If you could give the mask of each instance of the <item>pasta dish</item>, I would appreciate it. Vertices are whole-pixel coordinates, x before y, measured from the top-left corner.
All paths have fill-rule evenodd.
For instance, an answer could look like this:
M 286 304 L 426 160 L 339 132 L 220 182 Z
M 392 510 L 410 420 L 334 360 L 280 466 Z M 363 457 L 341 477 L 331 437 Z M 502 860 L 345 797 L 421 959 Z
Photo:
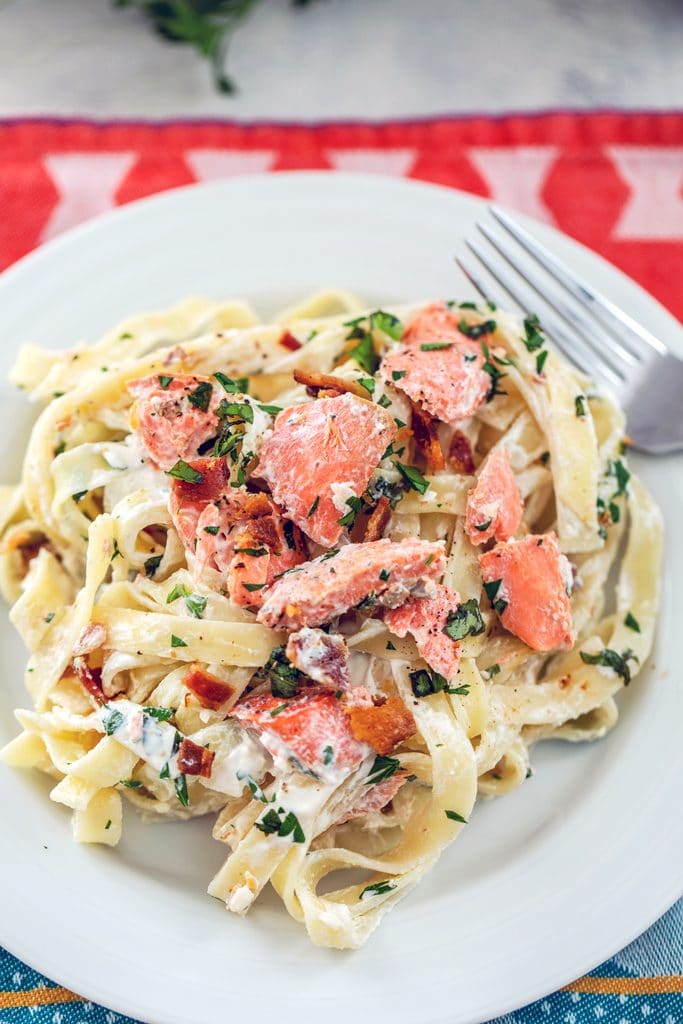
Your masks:
M 617 723 L 616 693 L 634 679 L 652 647 L 658 598 L 662 524 L 656 504 L 628 467 L 623 413 L 549 347 L 537 317 L 517 318 L 491 306 L 441 301 L 411 307 L 368 310 L 352 295 L 325 291 L 263 325 L 245 304 L 188 300 L 169 310 L 132 317 L 95 344 L 58 353 L 27 345 L 18 357 L 11 379 L 43 407 L 31 433 L 19 486 L 1 488 L 0 585 L 30 656 L 24 678 L 32 706 L 15 711 L 21 730 L 1 754 L 11 766 L 36 768 L 52 776 L 51 799 L 71 810 L 75 841 L 115 846 L 121 838 L 124 800 L 150 821 L 213 815 L 213 838 L 225 845 L 226 859 L 207 890 L 233 913 L 245 914 L 269 882 L 316 945 L 356 949 L 469 823 L 476 799 L 504 795 L 531 776 L 530 752 L 541 739 L 580 741 L 601 738 Z

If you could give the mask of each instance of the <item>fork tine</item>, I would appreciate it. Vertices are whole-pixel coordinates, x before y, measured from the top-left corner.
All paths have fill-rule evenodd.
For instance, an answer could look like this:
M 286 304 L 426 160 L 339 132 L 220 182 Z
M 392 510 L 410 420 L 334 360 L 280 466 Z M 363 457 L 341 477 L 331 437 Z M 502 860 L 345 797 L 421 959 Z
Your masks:
M 663 356 L 667 354 L 666 346 L 619 307 L 581 280 L 562 262 L 515 221 L 496 206 L 492 205 L 489 208 L 492 215 L 519 243 L 542 266 L 569 292 L 607 326 L 617 330 L 623 343 L 629 344 L 633 354 L 638 355 L 638 345 L 644 343 Z
M 614 369 L 618 369 L 618 364 L 611 356 L 616 355 L 628 366 L 635 366 L 641 357 L 634 355 L 597 324 L 593 323 L 576 311 L 555 292 L 548 290 L 540 279 L 523 265 L 519 263 L 518 253 L 508 246 L 499 235 L 491 231 L 483 223 L 478 223 L 477 227 L 484 236 L 512 266 L 537 294 L 542 298 L 568 323 L 577 331 L 591 348 L 598 350 L 606 362 Z
M 455 257 L 455 262 L 473 286 L 486 301 L 492 303 L 497 306 L 503 304 L 497 296 L 494 296 L 491 290 L 477 274 L 470 264 L 464 263 L 459 257 Z
M 599 379 L 614 389 L 624 384 L 620 374 L 605 363 L 603 359 L 581 340 L 570 337 L 554 316 L 542 317 L 542 328 L 549 334 L 564 354 L 590 376 Z M 467 245 L 479 261 L 513 299 L 523 311 L 528 311 L 533 305 L 524 294 L 524 289 L 520 289 L 517 283 L 507 271 L 503 264 L 482 251 L 472 241 L 466 241 Z

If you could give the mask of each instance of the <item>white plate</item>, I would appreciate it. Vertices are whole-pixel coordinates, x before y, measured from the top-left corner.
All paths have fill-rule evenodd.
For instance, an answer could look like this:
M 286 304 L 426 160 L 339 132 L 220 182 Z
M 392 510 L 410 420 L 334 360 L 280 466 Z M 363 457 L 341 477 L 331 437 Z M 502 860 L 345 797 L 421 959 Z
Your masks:
M 683 492 L 682 458 L 633 460 L 655 492 L 668 520 L 666 571 L 657 655 L 620 701 L 622 720 L 606 741 L 584 746 L 553 744 L 536 749 L 533 778 L 511 796 L 476 807 L 471 824 L 420 886 L 384 922 L 363 950 L 349 954 L 314 948 L 273 897 L 265 896 L 245 921 L 229 915 L 204 893 L 207 882 L 223 858 L 223 848 L 209 837 L 209 824 L 142 826 L 129 808 L 121 847 L 110 851 L 72 844 L 67 810 L 48 802 L 46 779 L 0 766 L 3 820 L 0 836 L 0 942 L 22 959 L 79 993 L 136 1017 L 161 1024 L 201 1024 L 248 1015 L 297 1024 L 303 1019 L 335 1024 L 384 1019 L 390 1007 L 393 1024 L 479 1022 L 547 994 L 586 972 L 634 938 L 670 906 L 681 892 L 680 851 L 683 846 L 680 646 L 674 625 L 683 622 L 681 511 Z M 235 180 L 179 190 L 123 208 L 46 246 L 0 278 L 0 370 L 3 380 L 20 342 L 31 340 L 58 347 L 93 338 L 126 314 L 175 302 L 189 293 L 247 297 L 266 313 L 323 284 L 351 288 L 374 302 L 442 296 L 473 297 L 451 262 L 454 252 L 485 210 L 482 201 L 456 191 L 371 177 L 299 173 Z M 680 329 L 669 315 L 626 277 L 572 240 L 537 225 L 537 234 L 579 271 L 674 347 L 680 347 Z M 3 612 L 0 629 L 5 672 L 0 707 L 0 743 L 16 733 L 10 709 L 26 702 L 21 679 L 25 655 Z M 0 416 L 3 477 L 15 480 L 30 419 L 23 399 L 3 383 Z

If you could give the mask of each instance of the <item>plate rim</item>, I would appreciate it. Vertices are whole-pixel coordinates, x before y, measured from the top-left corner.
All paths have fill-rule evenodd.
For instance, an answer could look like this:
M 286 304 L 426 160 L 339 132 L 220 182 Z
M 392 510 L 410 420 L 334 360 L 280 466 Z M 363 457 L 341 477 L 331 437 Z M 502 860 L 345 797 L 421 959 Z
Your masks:
M 363 183 L 374 188 L 389 188 L 440 194 L 451 199 L 454 195 L 485 210 L 487 203 L 485 199 L 457 189 L 422 181 L 351 172 L 284 170 L 183 186 L 142 198 L 113 209 L 70 230 L 30 252 L 3 271 L 0 277 L 0 291 L 13 286 L 14 280 L 26 272 L 31 273 L 34 265 L 65 248 L 86 243 L 89 237 L 107 229 L 108 224 L 143 215 L 147 208 L 182 202 L 188 194 L 229 191 L 233 185 L 268 183 L 272 185 L 275 179 L 336 182 L 343 186 L 345 182 Z M 140 1019 L 140 1011 L 125 997 L 107 993 L 103 998 L 101 987 L 98 993 L 79 977 L 76 969 L 66 970 L 59 965 L 52 967 L 53 954 L 42 958 L 43 964 L 48 963 L 48 968 L 39 966 L 30 949 L 25 948 L 20 939 L 1 934 L 2 942 L 11 953 L 38 971 L 83 994 L 94 1002 L 105 1002 L 110 1006 L 118 1007 L 117 1011 Z M 586 973 L 622 949 L 649 927 L 683 894 L 683 884 L 672 879 L 667 893 L 650 913 L 645 924 L 641 913 L 639 923 L 632 926 L 625 940 L 623 928 L 607 954 L 600 956 L 580 973 Z M 573 980 L 567 976 L 567 971 L 558 966 L 552 982 L 547 979 L 553 973 L 546 968 L 543 981 L 525 995 L 522 1003 L 518 998 L 499 1005 L 494 1012 L 499 1014 L 512 1011 L 549 993 Z M 600 260 L 623 279 L 626 288 L 638 290 L 648 303 L 653 303 L 678 327 L 675 317 L 640 285 L 619 269 L 581 243 L 555 228 L 537 225 L 567 239 L 594 259 Z M 529 218 L 521 217 L 523 221 L 535 226 Z M 472 1022 L 482 1020 L 478 1016 L 469 1018 Z

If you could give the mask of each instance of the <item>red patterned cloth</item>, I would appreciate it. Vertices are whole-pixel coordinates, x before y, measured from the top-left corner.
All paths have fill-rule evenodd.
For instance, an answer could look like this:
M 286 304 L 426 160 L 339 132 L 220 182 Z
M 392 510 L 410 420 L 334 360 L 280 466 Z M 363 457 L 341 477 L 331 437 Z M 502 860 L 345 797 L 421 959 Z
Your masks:
M 416 178 L 471 191 L 553 224 L 606 257 L 642 284 L 680 318 L 683 312 L 683 113 L 563 113 L 498 117 L 449 117 L 375 124 L 347 123 L 312 125 L 260 124 L 243 125 L 221 122 L 136 123 L 27 119 L 0 122 L 0 270 L 43 241 L 112 206 L 187 183 L 271 170 L 296 169 L 336 169 L 365 171 Z

